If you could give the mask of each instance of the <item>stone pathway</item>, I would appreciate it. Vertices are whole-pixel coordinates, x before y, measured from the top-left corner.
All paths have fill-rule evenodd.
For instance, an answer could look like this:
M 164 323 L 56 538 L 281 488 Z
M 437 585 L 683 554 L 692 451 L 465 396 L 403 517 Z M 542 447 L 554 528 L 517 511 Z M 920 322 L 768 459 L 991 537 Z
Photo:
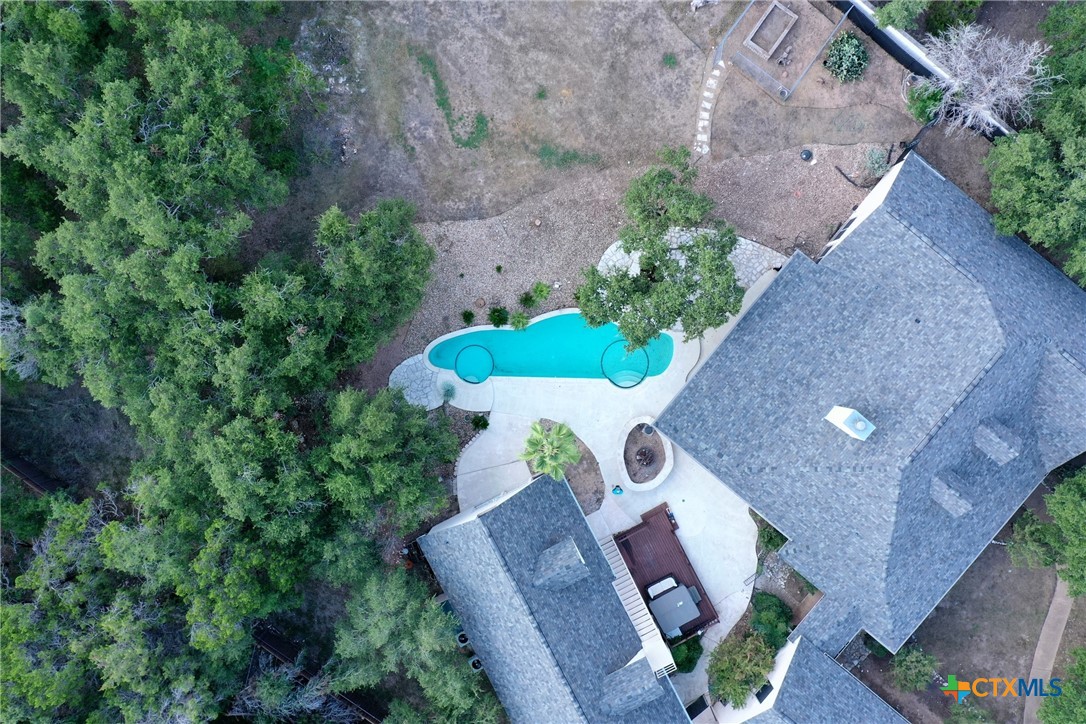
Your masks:
M 746 290 L 766 272 L 780 267 L 787 259 L 784 255 L 749 239 L 740 237 L 729 257 L 735 267 L 738 284 Z M 616 242 L 604 252 L 598 265 L 600 271 L 606 273 L 614 270 L 623 269 L 633 274 L 639 273 L 639 251 L 629 255 L 621 249 L 621 242 Z M 665 237 L 670 246 L 676 246 L 687 241 L 697 233 L 711 233 L 712 229 L 686 229 L 672 228 Z
M 710 151 L 712 116 L 715 104 L 727 70 L 727 64 L 721 59 L 715 61 L 710 72 L 706 75 L 699 100 L 697 126 L 693 148 L 695 155 L 708 155 Z
M 402 390 L 407 401 L 413 404 L 423 406 L 428 410 L 437 408 L 444 402 L 436 381 L 437 374 L 427 367 L 421 354 L 409 358 L 397 366 L 390 375 L 388 387 L 393 388 L 398 388 Z
M 1044 622 L 1036 648 L 1029 676 L 1031 680 L 1037 678 L 1047 681 L 1051 676 L 1055 660 L 1072 606 L 1072 601 L 1068 593 L 1067 583 L 1061 578 L 1057 578 L 1057 582 L 1048 613 Z M 1026 697 L 1023 720 L 1027 724 L 1033 724 L 1039 721 L 1038 714 L 1043 698 L 1035 696 Z

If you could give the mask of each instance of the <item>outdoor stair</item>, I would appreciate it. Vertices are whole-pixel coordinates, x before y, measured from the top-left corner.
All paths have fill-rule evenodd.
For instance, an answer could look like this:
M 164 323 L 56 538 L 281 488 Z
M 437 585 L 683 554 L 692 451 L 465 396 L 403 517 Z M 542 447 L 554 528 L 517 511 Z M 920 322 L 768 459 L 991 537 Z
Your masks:
M 601 548 L 615 576 L 613 585 L 646 650 L 666 651 L 667 647 L 653 618 L 612 536 L 606 536 L 598 541 Z M 676 668 L 673 660 L 659 667 L 654 669 L 657 676 L 662 677 L 674 672 Z

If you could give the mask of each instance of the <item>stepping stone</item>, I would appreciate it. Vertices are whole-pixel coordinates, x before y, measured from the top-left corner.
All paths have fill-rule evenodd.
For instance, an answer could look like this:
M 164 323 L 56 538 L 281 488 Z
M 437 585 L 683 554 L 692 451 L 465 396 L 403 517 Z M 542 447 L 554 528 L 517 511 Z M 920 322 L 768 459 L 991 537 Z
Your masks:
M 719 77 L 720 75 L 720 70 L 721 69 L 717 68 L 712 71 L 711 75 L 715 77 Z
M 713 94 L 709 91 L 704 91 L 703 94 L 704 97 L 712 98 L 713 96 Z
M 708 140 L 708 135 L 706 134 L 698 134 L 697 133 L 696 138 L 698 141 L 707 142 Z
M 710 114 L 708 112 L 704 111 L 700 111 L 699 114 L 699 118 L 704 120 L 708 120 L 710 118 Z
M 710 109 L 712 107 L 711 103 L 704 101 L 702 101 L 702 107 L 706 109 Z

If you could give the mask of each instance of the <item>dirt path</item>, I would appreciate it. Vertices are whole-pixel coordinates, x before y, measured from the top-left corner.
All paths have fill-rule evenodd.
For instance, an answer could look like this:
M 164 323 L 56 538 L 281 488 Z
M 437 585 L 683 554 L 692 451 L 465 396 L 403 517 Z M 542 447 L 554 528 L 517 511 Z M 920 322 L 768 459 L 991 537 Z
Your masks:
M 1029 678 L 1047 680 L 1051 675 L 1064 630 L 1071 611 L 1072 601 L 1068 593 L 1067 583 L 1062 579 L 1058 579 L 1052 599 L 1035 651 Z M 1027 724 L 1032 724 L 1039 721 L 1038 712 L 1043 699 L 1039 697 L 1026 697 L 1023 721 Z

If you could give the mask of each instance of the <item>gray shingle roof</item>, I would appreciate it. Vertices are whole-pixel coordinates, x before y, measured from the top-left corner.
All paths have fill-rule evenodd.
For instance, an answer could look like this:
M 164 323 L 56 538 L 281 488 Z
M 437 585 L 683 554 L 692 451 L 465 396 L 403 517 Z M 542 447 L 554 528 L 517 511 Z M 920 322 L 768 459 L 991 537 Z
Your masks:
M 627 666 L 641 650 L 641 642 L 614 589 L 613 574 L 567 484 L 543 476 L 497 506 L 468 521 L 455 525 L 437 527 L 418 541 L 458 615 L 512 721 L 582 722 L 689 722 L 669 679 L 641 678 L 642 666 Z M 583 560 L 583 568 L 570 564 L 574 548 Z
M 748 721 L 759 724 L 841 724 L 845 722 L 861 722 L 865 724 L 904 724 L 906 720 L 877 695 L 806 639 L 801 639 L 794 654 L 771 709 Z
M 906 159 L 884 203 L 818 264 L 798 253 L 658 420 L 658 427 L 791 539 L 781 554 L 827 595 L 804 634 L 834 655 L 860 627 L 893 651 L 901 646 L 1051 468 L 1086 450 L 1086 333 L 1086 294 L 1018 239 L 996 235 L 989 215 L 913 153 Z M 855 441 L 822 419 L 835 404 L 857 409 L 877 427 L 867 442 Z

